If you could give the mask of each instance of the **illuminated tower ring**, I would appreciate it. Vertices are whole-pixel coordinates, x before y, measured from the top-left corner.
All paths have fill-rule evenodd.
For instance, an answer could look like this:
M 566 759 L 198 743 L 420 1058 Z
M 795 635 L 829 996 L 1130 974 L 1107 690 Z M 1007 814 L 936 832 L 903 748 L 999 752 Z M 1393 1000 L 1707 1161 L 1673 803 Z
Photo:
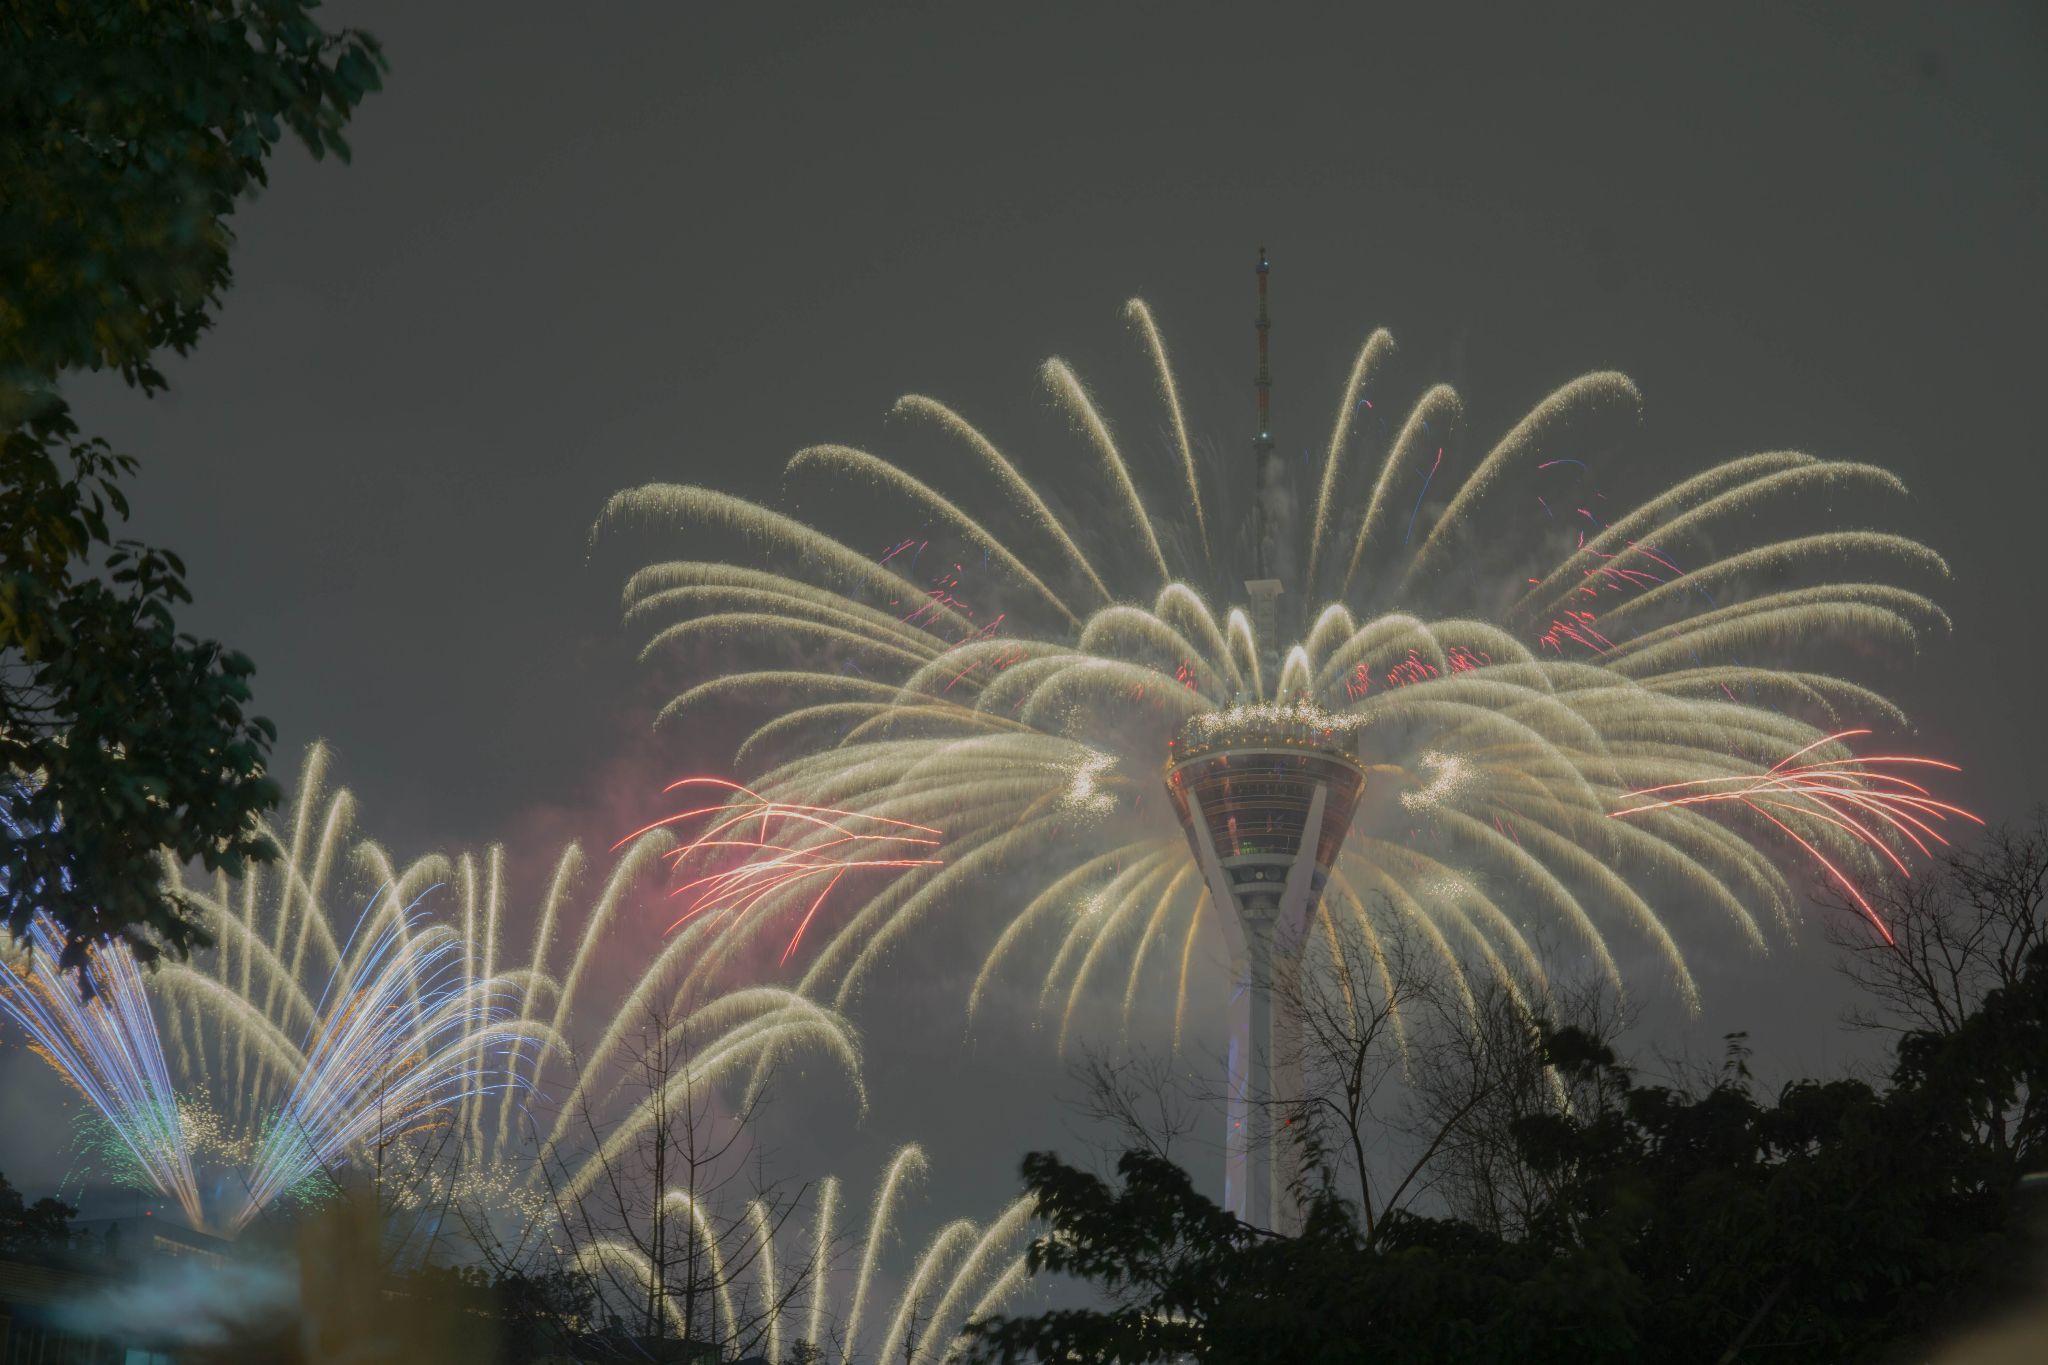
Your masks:
M 1244 705 L 1192 718 L 1173 741 L 1165 783 L 1224 929 L 1232 958 L 1225 1203 L 1231 1212 L 1260 1227 L 1280 1227 L 1289 1175 L 1271 1137 L 1272 1101 L 1295 1093 L 1299 1060 L 1291 1040 L 1276 1033 L 1272 994 L 1298 964 L 1302 942 L 1364 790 L 1365 773 L 1355 755 L 1356 733 L 1339 717 L 1307 705 Z

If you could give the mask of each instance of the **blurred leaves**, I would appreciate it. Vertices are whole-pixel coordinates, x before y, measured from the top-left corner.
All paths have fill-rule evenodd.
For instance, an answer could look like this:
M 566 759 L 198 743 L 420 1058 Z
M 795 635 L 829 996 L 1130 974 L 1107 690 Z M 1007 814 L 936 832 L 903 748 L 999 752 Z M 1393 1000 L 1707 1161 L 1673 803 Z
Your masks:
M 183 355 L 196 343 L 230 281 L 231 212 L 266 182 L 265 160 L 288 129 L 315 157 L 350 154 L 341 130 L 359 100 L 379 86 L 383 62 L 374 39 L 355 31 L 325 32 L 304 0 L 11 0 L 0 13 L 0 101 L 6 132 L 0 139 L 0 407 L 0 420 L 12 426 L 51 396 L 35 389 L 67 370 L 113 368 L 148 393 L 165 385 L 154 358 L 165 347 Z
M 80 431 L 58 387 L 66 374 L 111 369 L 148 395 L 166 386 L 157 357 L 191 350 L 231 284 L 229 215 L 265 183 L 265 160 L 288 132 L 316 157 L 349 155 L 342 129 L 361 98 L 379 86 L 384 61 L 370 36 L 321 29 L 307 0 L 10 0 L 0 11 L 0 493 L 0 831 L 0 919 L 17 934 L 40 908 L 67 928 L 66 963 L 76 968 L 93 942 L 122 939 L 145 961 L 205 943 L 202 929 L 163 877 L 164 857 L 238 875 L 246 861 L 275 856 L 257 821 L 280 795 L 264 771 L 275 728 L 246 712 L 253 666 L 242 654 L 176 630 L 175 608 L 190 601 L 183 562 L 171 552 L 114 536 L 130 509 L 121 487 L 137 461 Z

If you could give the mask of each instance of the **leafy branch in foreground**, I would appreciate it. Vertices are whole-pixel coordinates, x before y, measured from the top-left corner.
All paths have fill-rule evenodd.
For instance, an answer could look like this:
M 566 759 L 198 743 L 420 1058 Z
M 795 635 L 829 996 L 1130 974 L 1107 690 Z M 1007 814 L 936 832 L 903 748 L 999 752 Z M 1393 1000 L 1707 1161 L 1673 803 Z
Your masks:
M 0 469 L 0 841 L 0 922 L 18 937 L 41 910 L 65 928 L 64 965 L 78 971 L 93 943 L 120 940 L 146 962 L 208 941 L 188 905 L 162 882 L 164 858 L 238 875 L 245 861 L 275 856 L 257 822 L 279 797 L 264 768 L 275 730 L 246 711 L 252 665 L 242 654 L 177 630 L 173 610 L 191 600 L 178 556 L 113 534 L 130 510 L 121 487 L 137 461 L 82 433 L 58 384 L 77 371 L 111 369 L 146 395 L 166 387 L 156 356 L 191 351 L 231 284 L 229 215 L 266 182 L 266 160 L 288 130 L 315 156 L 348 155 L 341 131 L 360 99 L 379 86 L 382 58 L 373 38 L 320 28 L 308 0 L 28 0 L 0 9 Z

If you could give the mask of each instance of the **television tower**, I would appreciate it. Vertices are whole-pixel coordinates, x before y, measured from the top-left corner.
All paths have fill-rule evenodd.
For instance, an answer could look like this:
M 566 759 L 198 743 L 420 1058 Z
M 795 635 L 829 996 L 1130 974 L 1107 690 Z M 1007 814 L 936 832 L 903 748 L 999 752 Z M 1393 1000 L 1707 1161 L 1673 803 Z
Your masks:
M 1298 1095 L 1300 1055 L 1287 1019 L 1274 1017 L 1274 992 L 1285 989 L 1298 967 L 1303 941 L 1365 788 L 1353 732 L 1303 700 L 1253 697 L 1191 719 L 1171 742 L 1165 786 L 1198 865 L 1229 949 L 1232 986 L 1229 1020 L 1225 1208 L 1261 1228 L 1291 1233 L 1296 1219 L 1289 1192 L 1296 1165 L 1273 1126 L 1274 1102 Z M 1245 583 L 1261 653 L 1277 663 L 1279 649 L 1277 541 L 1287 530 L 1269 511 L 1282 474 L 1270 429 L 1266 252 L 1260 248 L 1259 285 L 1255 523 L 1257 576 Z
M 1260 704 L 1196 716 L 1175 736 L 1165 780 L 1168 794 L 1199 866 L 1229 949 L 1232 987 L 1229 1018 L 1225 1208 L 1253 1225 L 1287 1233 L 1296 1230 L 1288 1188 L 1296 1171 L 1273 1123 L 1275 1103 L 1299 1096 L 1301 1058 L 1289 1019 L 1274 1016 L 1275 990 L 1284 1002 L 1312 918 L 1364 791 L 1365 773 L 1355 754 L 1355 739 L 1326 715 L 1307 707 Z

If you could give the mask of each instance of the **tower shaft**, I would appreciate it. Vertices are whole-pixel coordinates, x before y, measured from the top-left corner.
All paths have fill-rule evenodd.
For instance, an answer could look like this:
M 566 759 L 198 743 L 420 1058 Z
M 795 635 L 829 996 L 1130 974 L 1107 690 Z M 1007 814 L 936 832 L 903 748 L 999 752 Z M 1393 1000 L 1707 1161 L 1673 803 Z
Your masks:
M 1309 710 L 1263 705 L 1195 718 L 1174 740 L 1166 787 L 1205 883 L 1229 952 L 1232 987 L 1229 1010 L 1225 1205 L 1234 1215 L 1263 1228 L 1290 1231 L 1294 1219 L 1289 1193 L 1299 1156 L 1274 1125 L 1276 1108 L 1299 1099 L 1301 1052 L 1297 1020 L 1285 1010 L 1303 941 L 1364 790 L 1365 774 L 1355 755 L 1355 740 L 1335 732 Z

